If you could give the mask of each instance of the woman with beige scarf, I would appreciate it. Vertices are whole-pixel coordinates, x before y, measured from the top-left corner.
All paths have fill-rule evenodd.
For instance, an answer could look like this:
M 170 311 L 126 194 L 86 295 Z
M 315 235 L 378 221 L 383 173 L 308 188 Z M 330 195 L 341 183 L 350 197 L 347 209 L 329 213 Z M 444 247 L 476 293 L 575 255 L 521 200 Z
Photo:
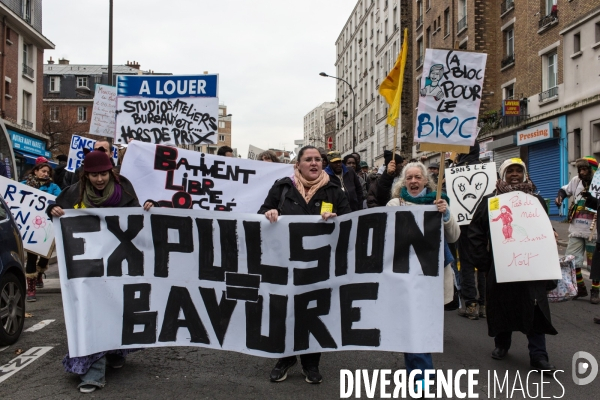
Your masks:
M 264 214 L 271 223 L 276 223 L 280 215 L 321 215 L 324 220 L 351 212 L 348 200 L 344 192 L 335 184 L 329 181 L 329 175 L 323 171 L 322 157 L 318 149 L 312 146 L 305 146 L 299 151 L 293 176 L 275 181 L 258 213 Z M 318 368 L 321 353 L 301 354 L 302 372 L 307 383 L 319 383 L 323 380 Z M 280 382 L 286 379 L 288 370 L 297 363 L 296 355 L 279 359 L 270 376 L 271 381 Z

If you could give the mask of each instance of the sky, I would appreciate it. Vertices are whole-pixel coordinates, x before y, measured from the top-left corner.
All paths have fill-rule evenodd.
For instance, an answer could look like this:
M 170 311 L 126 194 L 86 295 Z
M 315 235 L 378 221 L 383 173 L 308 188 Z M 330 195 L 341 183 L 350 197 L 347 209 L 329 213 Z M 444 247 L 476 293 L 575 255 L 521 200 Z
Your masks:
M 122 66 L 128 61 L 137 61 L 142 69 L 177 74 L 201 74 L 205 71 L 219 74 L 219 102 L 227 106 L 227 112 L 232 114 L 232 146 L 245 158 L 250 144 L 262 149 L 273 148 L 293 150 L 295 140 L 303 138 L 303 117 L 323 102 L 335 101 L 335 80 L 318 76 L 321 71 L 335 76 L 336 40 L 358 0 L 310 0 L 292 1 L 270 0 L 114 0 L 113 41 L 113 64 Z M 43 34 L 55 44 L 55 50 L 45 50 L 44 60 L 66 58 L 73 64 L 108 64 L 108 30 L 109 0 L 43 0 Z

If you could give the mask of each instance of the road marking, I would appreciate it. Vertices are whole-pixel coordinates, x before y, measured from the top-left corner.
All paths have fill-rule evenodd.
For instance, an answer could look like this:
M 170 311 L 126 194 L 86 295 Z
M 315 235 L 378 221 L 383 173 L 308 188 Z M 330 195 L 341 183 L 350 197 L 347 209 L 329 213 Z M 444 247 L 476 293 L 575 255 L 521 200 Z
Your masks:
M 32 326 L 24 331 L 25 332 L 34 332 L 43 328 L 51 323 L 55 321 L 56 320 L 44 320 Z
M 52 349 L 54 347 L 33 347 L 7 363 L 7 364 L 0 366 L 0 383 L 4 381 L 14 374 L 33 362 Z
M 1 352 L 7 349 L 9 346 L 4 346 L 6 347 L 1 347 L 0 349 L 0 353 Z

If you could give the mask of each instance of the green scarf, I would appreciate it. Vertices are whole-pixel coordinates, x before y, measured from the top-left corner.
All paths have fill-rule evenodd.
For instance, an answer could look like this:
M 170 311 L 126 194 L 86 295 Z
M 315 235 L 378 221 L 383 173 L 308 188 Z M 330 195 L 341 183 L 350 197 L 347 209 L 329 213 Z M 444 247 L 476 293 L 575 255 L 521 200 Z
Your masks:
M 406 201 L 411 203 L 418 204 L 432 204 L 436 200 L 437 192 L 433 191 L 427 193 L 423 196 L 419 197 L 414 197 L 409 194 L 406 187 L 402 187 L 401 194 L 401 198 Z M 445 200 L 449 205 L 450 201 L 445 193 L 441 193 L 441 198 Z
M 100 207 L 113 195 L 115 188 L 115 181 L 111 175 L 109 181 L 106 186 L 103 190 L 102 195 L 98 195 L 93 185 L 88 180 L 87 182 L 85 190 L 83 197 L 82 202 L 86 208 L 95 208 Z

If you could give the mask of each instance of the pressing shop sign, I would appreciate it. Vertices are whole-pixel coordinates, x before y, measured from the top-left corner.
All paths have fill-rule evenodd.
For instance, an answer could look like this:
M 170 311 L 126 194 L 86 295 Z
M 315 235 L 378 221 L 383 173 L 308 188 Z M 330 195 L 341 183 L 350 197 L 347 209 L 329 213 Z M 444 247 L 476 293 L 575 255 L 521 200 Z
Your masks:
M 552 124 L 553 123 L 549 122 L 544 124 L 540 125 L 517 132 L 517 146 L 526 145 L 537 142 L 554 138 Z

